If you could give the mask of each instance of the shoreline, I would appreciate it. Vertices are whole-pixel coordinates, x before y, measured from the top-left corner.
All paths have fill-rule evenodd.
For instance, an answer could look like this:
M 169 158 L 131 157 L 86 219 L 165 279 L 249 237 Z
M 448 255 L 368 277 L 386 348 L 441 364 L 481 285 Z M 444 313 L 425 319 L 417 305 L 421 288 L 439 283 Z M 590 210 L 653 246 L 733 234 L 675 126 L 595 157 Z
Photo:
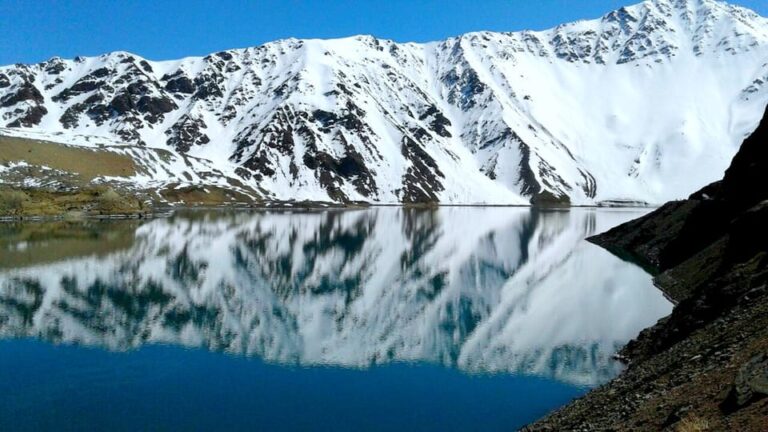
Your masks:
M 759 239 L 741 237 L 743 232 L 751 232 L 762 224 L 768 202 L 735 219 L 722 239 L 693 254 L 681 263 L 672 266 L 656 259 L 654 248 L 643 249 L 653 242 L 660 242 L 660 250 L 667 250 L 686 232 L 672 221 L 682 213 L 688 221 L 692 212 L 673 203 L 640 218 L 588 239 L 592 243 L 616 255 L 617 251 L 630 258 L 641 259 L 655 267 L 654 286 L 675 305 L 672 313 L 640 332 L 613 357 L 627 366 L 619 376 L 521 429 L 525 432 L 567 430 L 581 431 L 600 430 L 658 430 L 669 431 L 728 430 L 761 431 L 768 414 L 768 391 L 760 382 L 760 376 L 768 376 L 768 296 L 766 290 L 768 251 L 760 251 Z M 747 250 L 746 257 L 732 258 L 730 250 Z M 701 429 L 684 429 L 689 424 L 707 425 Z M 657 232 L 672 233 L 660 239 Z
M 346 211 L 385 208 L 391 208 L 435 210 L 443 208 L 496 208 L 527 209 L 539 211 L 569 211 L 575 209 L 610 210 L 646 210 L 651 211 L 657 208 L 653 206 L 615 206 L 593 205 L 553 206 L 487 204 L 357 204 L 349 205 L 334 203 L 307 203 L 273 202 L 260 205 L 236 204 L 219 206 L 213 205 L 168 205 L 158 206 L 146 211 L 140 212 L 90 213 L 78 211 L 64 211 L 52 214 L 42 214 L 0 215 L 0 223 L 19 222 L 26 222 L 94 220 L 138 220 L 162 218 L 170 216 L 179 211 L 264 211 L 268 210 L 285 211 L 293 210 L 300 211 L 335 210 Z

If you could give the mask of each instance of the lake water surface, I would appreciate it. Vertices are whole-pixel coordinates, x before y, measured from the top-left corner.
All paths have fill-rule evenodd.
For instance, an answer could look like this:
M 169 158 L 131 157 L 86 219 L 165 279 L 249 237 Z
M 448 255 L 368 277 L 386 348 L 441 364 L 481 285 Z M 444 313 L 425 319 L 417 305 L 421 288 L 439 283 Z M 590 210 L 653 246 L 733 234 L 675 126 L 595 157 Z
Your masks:
M 514 430 L 616 376 L 622 368 L 611 356 L 640 331 L 671 311 L 671 306 L 644 271 L 583 240 L 646 212 L 641 210 L 577 209 L 566 211 L 540 211 L 523 208 L 443 208 L 435 210 L 376 208 L 370 210 L 271 212 L 189 212 L 150 221 L 0 223 L 0 430 L 387 430 Z

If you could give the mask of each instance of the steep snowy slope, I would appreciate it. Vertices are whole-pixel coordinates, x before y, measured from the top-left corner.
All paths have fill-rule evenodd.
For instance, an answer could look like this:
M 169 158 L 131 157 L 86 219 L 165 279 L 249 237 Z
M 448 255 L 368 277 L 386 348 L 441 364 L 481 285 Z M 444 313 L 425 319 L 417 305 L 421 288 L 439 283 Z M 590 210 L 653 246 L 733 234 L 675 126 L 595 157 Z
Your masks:
M 750 11 L 712 0 L 650 0 L 612 12 L 597 20 L 576 22 L 543 32 L 475 33 L 430 44 L 400 44 L 367 36 L 335 40 L 283 40 L 251 48 L 174 61 L 154 62 L 123 52 L 70 60 L 54 59 L 35 65 L 0 67 L 0 122 L 13 134 L 23 130 L 41 132 L 51 140 L 87 145 L 82 136 L 162 148 L 209 160 L 224 173 L 234 173 L 251 187 L 264 191 L 266 199 L 303 199 L 340 201 L 480 203 L 513 204 L 554 201 L 587 204 L 617 200 L 656 203 L 680 197 L 720 177 L 741 141 L 756 125 L 768 97 L 768 21 Z

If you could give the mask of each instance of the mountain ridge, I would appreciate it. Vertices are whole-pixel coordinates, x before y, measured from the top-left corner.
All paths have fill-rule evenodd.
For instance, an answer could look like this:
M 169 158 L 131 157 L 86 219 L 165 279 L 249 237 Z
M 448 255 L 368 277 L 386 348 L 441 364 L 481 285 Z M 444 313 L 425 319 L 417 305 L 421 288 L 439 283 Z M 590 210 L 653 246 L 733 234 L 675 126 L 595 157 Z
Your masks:
M 209 160 L 222 173 L 262 192 L 261 199 L 383 203 L 523 204 L 598 204 L 605 201 L 660 203 L 715 180 L 725 170 L 741 139 L 757 125 L 754 106 L 768 102 L 768 23 L 749 10 L 709 0 L 649 0 L 608 13 L 599 19 L 565 24 L 549 30 L 508 33 L 477 32 L 426 44 L 400 43 L 363 36 L 329 40 L 284 39 L 255 47 L 155 63 L 125 51 L 71 60 L 56 58 L 38 64 L 0 67 L 0 122 L 6 135 L 33 135 L 53 141 L 89 146 L 98 141 L 150 146 Z M 182 168 L 167 175 L 166 183 L 206 184 L 202 177 Z M 704 100 L 727 109 L 699 108 Z M 150 186 L 135 180 L 137 189 Z

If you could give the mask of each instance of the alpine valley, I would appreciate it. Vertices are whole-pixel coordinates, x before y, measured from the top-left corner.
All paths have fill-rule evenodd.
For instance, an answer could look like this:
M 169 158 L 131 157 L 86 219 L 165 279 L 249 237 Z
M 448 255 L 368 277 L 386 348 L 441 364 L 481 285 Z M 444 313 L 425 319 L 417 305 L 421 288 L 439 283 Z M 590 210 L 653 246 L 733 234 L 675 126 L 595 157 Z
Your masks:
M 364 36 L 332 40 L 282 40 L 259 46 L 170 61 L 151 61 L 125 51 L 68 60 L 56 58 L 34 65 L 19 64 L 0 68 L 0 133 L 8 143 L 30 142 L 67 149 L 130 158 L 132 166 L 124 172 L 97 173 L 88 181 L 124 190 L 152 193 L 165 201 L 186 201 L 172 191 L 228 191 L 230 200 L 395 204 L 606 205 L 637 203 L 656 204 L 683 197 L 722 176 L 744 138 L 756 128 L 768 99 L 768 20 L 746 9 L 711 0 L 648 0 L 592 20 L 565 24 L 549 30 L 508 33 L 478 32 L 427 44 L 401 43 Z M 58 167 L 56 158 L 30 160 L 23 155 L 0 159 L 0 181 L 20 188 L 72 189 L 71 175 L 82 174 L 75 168 Z

